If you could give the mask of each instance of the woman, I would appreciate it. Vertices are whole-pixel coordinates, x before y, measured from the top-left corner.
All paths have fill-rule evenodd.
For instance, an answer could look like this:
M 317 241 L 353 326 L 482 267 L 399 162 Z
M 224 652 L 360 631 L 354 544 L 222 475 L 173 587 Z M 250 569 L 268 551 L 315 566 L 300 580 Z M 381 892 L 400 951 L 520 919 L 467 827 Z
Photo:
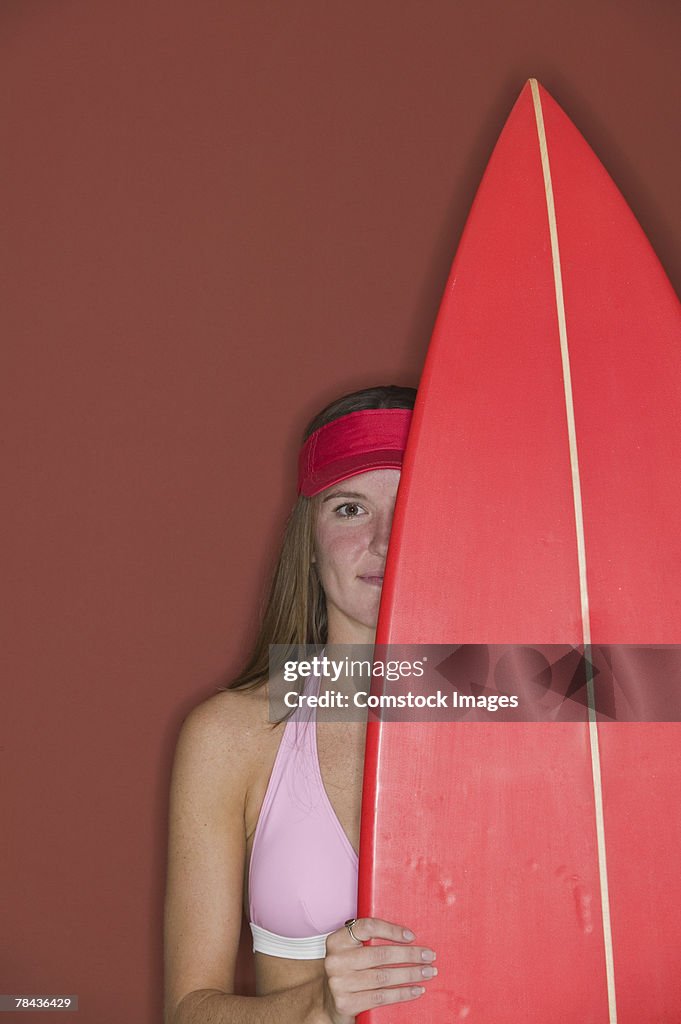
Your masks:
M 415 390 L 392 386 L 367 389 L 341 398 L 322 411 L 308 427 L 299 461 L 299 497 L 289 519 L 263 623 L 251 660 L 231 686 L 203 702 L 185 719 L 178 742 L 172 780 L 166 919 L 166 1024 L 351 1024 L 358 1013 L 373 1006 L 420 998 L 425 981 L 434 975 L 435 952 L 415 944 L 407 926 L 370 917 L 355 922 L 359 828 L 365 723 L 310 723 L 300 740 L 294 720 L 269 723 L 269 644 L 373 644 L 392 515 Z M 234 977 L 243 903 L 253 932 L 257 996 L 234 996 Z M 304 815 L 296 790 L 301 784 L 310 798 Z M 387 945 L 364 946 L 373 937 L 389 940 Z

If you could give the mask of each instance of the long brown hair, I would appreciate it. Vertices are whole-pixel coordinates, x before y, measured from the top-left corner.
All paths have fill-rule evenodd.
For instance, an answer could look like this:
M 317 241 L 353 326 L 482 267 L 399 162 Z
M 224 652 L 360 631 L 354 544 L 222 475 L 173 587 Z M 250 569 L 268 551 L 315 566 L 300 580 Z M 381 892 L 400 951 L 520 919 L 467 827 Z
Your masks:
M 280 556 L 277 562 L 260 628 L 250 658 L 237 678 L 227 686 L 219 689 L 255 688 L 266 683 L 270 670 L 270 645 L 277 644 L 293 650 L 302 645 L 322 645 L 327 643 L 328 624 L 325 597 L 313 562 L 314 546 L 314 532 L 319 496 L 310 498 L 300 495 L 287 520 Z M 416 393 L 415 388 L 390 385 L 365 389 L 343 396 L 327 406 L 308 424 L 303 437 L 303 441 L 320 427 L 352 412 L 369 409 L 394 408 L 413 409 Z M 282 661 L 290 655 L 282 653 Z

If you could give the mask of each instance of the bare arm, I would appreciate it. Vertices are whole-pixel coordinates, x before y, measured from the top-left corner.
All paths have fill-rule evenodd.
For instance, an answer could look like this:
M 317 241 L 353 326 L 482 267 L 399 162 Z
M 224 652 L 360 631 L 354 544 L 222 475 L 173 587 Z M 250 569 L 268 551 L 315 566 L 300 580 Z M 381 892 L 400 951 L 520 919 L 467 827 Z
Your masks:
M 368 938 L 391 939 L 401 945 L 362 946 L 349 945 L 346 929 L 340 929 L 328 937 L 323 976 L 295 987 L 266 996 L 240 997 L 213 991 L 198 991 L 190 993 L 179 1006 L 171 1024 L 320 1024 L 354 1024 L 356 1014 L 364 1010 L 420 998 L 426 990 L 422 983 L 438 974 L 432 963 L 435 954 L 427 948 L 402 945 L 406 940 L 402 927 L 374 918 L 359 920 L 354 927 Z
M 208 990 L 192 992 L 181 1001 L 170 1024 L 280 1024 L 328 1024 L 328 1018 L 321 1012 L 322 998 L 322 983 L 320 978 L 302 985 L 266 996 L 246 997 Z
M 235 968 L 241 925 L 241 906 L 246 852 L 244 806 L 248 783 L 249 755 L 257 746 L 252 715 L 241 695 L 227 692 L 207 701 L 192 712 L 183 725 L 177 745 L 171 786 L 168 867 L 165 912 L 165 1024 L 352 1024 L 355 1014 L 371 1006 L 418 998 L 424 989 L 409 987 L 423 978 L 422 946 L 357 946 L 344 928 L 329 936 L 323 973 L 315 979 L 263 996 L 250 997 L 234 995 Z M 372 919 L 363 919 L 354 929 L 361 939 L 378 937 L 400 943 L 407 941 L 398 926 Z
M 210 699 L 193 710 L 182 726 L 176 749 L 170 795 L 168 866 L 165 908 L 165 1024 L 244 1024 L 309 1022 L 313 1002 L 321 1006 L 321 998 L 311 984 L 264 997 L 246 997 L 234 995 L 234 981 L 242 915 L 241 907 L 246 850 L 244 808 L 248 781 L 249 755 L 257 745 L 252 704 L 240 694 L 224 693 Z

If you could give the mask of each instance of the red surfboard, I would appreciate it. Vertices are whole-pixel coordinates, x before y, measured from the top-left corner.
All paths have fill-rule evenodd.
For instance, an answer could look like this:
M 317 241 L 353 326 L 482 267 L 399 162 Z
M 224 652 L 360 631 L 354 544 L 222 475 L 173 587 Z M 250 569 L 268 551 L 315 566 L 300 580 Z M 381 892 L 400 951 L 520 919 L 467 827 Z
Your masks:
M 656 257 L 621 195 L 581 135 L 543 88 L 531 80 L 522 91 L 490 159 L 454 260 L 424 368 L 396 506 L 376 643 L 477 644 L 672 645 L 681 643 L 681 322 L 679 303 Z M 376 915 L 414 928 L 416 940 L 437 949 L 439 972 L 419 1000 L 362 1014 L 362 1021 L 446 1024 L 679 1024 L 681 1016 L 681 727 L 677 722 L 603 722 L 590 710 L 582 722 L 372 722 L 368 724 L 360 857 L 359 916 Z

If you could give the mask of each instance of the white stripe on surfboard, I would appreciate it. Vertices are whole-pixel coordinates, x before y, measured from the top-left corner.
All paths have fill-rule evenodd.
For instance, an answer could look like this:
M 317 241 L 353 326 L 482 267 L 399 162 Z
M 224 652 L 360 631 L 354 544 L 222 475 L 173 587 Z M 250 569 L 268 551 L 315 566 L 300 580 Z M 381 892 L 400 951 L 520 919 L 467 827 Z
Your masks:
M 552 182 L 542 108 L 537 81 L 530 79 L 540 149 L 549 226 L 566 407 L 576 527 L 583 637 L 587 666 L 587 693 L 589 712 L 589 730 L 595 809 L 605 960 L 610 1024 L 617 1024 L 616 996 L 605 839 L 599 745 L 595 711 L 595 703 L 589 654 L 591 644 L 589 599 L 587 579 L 583 513 L 568 342 L 559 247 Z

